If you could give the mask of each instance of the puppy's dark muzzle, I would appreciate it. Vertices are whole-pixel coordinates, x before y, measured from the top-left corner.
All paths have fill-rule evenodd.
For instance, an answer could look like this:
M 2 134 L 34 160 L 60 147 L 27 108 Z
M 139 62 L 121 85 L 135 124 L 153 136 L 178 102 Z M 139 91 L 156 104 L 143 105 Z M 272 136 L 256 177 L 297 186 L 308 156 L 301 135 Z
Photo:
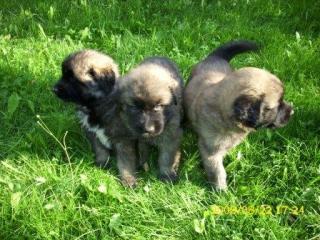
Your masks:
M 72 92 L 68 91 L 63 84 L 62 84 L 58 82 L 52 89 L 53 93 L 59 98 L 64 101 L 71 101 L 72 97 Z
M 294 112 L 293 107 L 289 104 L 285 102 L 283 102 L 279 107 L 279 109 L 278 114 L 276 119 L 273 123 L 268 126 L 268 128 L 279 128 L 285 126 L 289 121 Z
M 284 116 L 282 120 L 282 124 L 287 124 L 289 120 L 293 114 L 294 113 L 293 108 L 292 106 L 286 103 L 284 103 L 283 112 L 284 110 Z
M 63 95 L 64 97 L 63 92 L 64 92 L 62 88 L 59 84 L 56 84 L 52 89 L 53 93 L 58 97 L 63 99 Z
M 53 93 L 54 92 L 57 96 L 59 92 L 59 87 L 58 86 L 54 86 L 52 89 Z

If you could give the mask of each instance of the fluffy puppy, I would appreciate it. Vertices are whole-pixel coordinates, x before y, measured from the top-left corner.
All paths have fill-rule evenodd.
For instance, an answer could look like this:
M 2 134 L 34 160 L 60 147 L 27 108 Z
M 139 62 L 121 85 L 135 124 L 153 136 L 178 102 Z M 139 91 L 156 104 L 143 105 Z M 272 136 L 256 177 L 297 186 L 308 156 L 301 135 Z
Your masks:
M 217 190 L 223 190 L 227 189 L 226 174 L 223 164 L 223 158 L 228 151 L 237 145 L 251 132 L 260 128 L 276 128 L 285 126 L 293 112 L 292 108 L 288 103 L 283 100 L 284 92 L 284 87 L 280 80 L 274 75 L 265 70 L 251 67 L 246 67 L 234 70 L 230 67 L 229 62 L 234 56 L 240 53 L 256 50 L 257 46 L 254 43 L 246 41 L 234 41 L 220 47 L 193 68 L 189 82 L 184 93 L 184 106 L 189 120 L 198 136 L 198 143 L 203 163 L 210 183 L 214 185 Z
M 100 118 L 99 120 L 100 114 L 96 110 L 102 108 L 102 102 L 106 102 L 104 99 L 110 95 L 113 90 L 116 80 L 119 76 L 118 66 L 113 60 L 113 59 L 106 55 L 93 50 L 84 50 L 72 54 L 65 59 L 62 64 L 62 77 L 54 87 L 53 92 L 61 99 L 67 102 L 71 102 L 77 105 L 79 119 L 86 132 L 86 134 L 90 141 L 95 154 L 95 162 L 97 166 L 104 167 L 107 165 L 109 157 L 109 151 L 111 148 L 111 143 L 109 137 L 106 133 Z M 112 103 L 109 103 L 109 107 L 113 108 Z
M 133 187 L 136 185 L 135 171 L 136 171 L 136 140 L 129 130 L 128 130 L 120 117 L 122 110 L 120 102 L 121 94 L 118 78 L 119 76 L 117 64 L 108 56 L 92 50 L 86 50 L 74 53 L 67 57 L 62 64 L 62 76 L 53 89 L 54 93 L 62 100 L 76 104 L 79 119 L 84 128 L 95 153 L 95 162 L 98 167 L 107 167 L 111 149 L 115 150 L 118 168 L 123 185 Z
M 120 116 L 132 136 L 138 140 L 139 144 L 139 159 L 140 165 L 146 165 L 146 161 L 150 155 L 148 153 L 149 145 L 153 145 L 157 147 L 159 152 L 158 162 L 159 168 L 159 177 L 164 181 L 175 181 L 177 178 L 177 169 L 180 158 L 180 153 L 179 149 L 182 135 L 181 121 L 182 115 L 182 98 L 183 80 L 176 65 L 168 59 L 163 57 L 152 57 L 146 59 L 131 71 L 119 81 L 121 92 L 121 104 L 122 110 Z

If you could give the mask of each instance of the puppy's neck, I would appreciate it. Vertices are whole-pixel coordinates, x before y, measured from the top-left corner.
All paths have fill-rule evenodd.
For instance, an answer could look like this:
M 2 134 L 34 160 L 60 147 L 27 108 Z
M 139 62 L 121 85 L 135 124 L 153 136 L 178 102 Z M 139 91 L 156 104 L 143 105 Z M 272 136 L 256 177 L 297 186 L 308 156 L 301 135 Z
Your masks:
M 120 102 L 120 92 L 117 88 L 108 95 L 100 98 L 93 101 L 91 105 L 86 107 L 90 109 L 91 113 L 92 112 L 100 119 L 104 119 L 101 121 L 110 121 L 118 117 L 118 113 L 120 108 L 121 103 Z

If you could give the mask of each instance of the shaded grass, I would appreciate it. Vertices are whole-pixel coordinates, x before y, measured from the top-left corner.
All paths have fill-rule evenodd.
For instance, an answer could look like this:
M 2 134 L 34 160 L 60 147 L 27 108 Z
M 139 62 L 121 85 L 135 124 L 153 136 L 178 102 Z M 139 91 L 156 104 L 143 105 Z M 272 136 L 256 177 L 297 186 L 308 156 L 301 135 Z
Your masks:
M 78 1 L 5 1 L 0 11 L 0 160 L 0 239 L 197 239 L 316 239 L 320 237 L 320 192 L 319 188 L 320 176 L 319 124 L 320 118 L 319 79 L 320 73 L 319 2 L 311 1 L 216 1 L 173 1 L 161 3 L 154 1 Z M 60 64 L 64 57 L 73 51 L 84 48 L 95 48 L 111 55 L 119 62 L 122 73 L 126 72 L 146 56 L 163 55 L 171 57 L 180 67 L 186 80 L 192 65 L 204 57 L 216 46 L 231 39 L 250 39 L 259 42 L 263 47 L 261 53 L 236 57 L 232 64 L 237 67 L 248 65 L 266 68 L 276 74 L 285 82 L 287 99 L 295 104 L 295 114 L 288 127 L 275 131 L 261 131 L 253 134 L 229 154 L 225 161 L 230 189 L 228 193 L 214 193 L 207 184 L 199 159 L 195 136 L 187 130 L 183 144 L 183 161 L 180 172 L 181 180 L 176 186 L 163 184 L 156 179 L 156 165 L 153 160 L 151 172 L 139 174 L 140 184 L 136 190 L 126 190 L 119 184 L 115 166 L 109 171 L 103 171 L 95 168 L 92 163 L 92 155 L 87 142 L 74 116 L 72 107 L 59 102 L 49 91 L 60 74 Z M 268 216 L 234 214 L 208 215 L 209 206 L 214 204 L 220 206 L 258 206 L 265 204 L 271 205 L 274 213 L 277 205 L 304 206 L 304 213 L 297 216 L 287 213 Z M 67 143 L 72 162 L 71 167 L 67 163 L 62 149 L 36 124 L 38 113 L 59 140 L 68 130 Z M 8 110 L 8 99 L 15 94 L 19 96 L 18 107 L 11 115 Z

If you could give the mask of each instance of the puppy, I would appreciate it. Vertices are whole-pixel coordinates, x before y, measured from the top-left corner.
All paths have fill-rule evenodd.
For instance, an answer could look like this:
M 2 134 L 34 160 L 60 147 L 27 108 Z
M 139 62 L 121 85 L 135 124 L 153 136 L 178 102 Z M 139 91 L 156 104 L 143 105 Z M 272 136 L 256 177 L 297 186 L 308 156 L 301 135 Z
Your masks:
M 121 92 L 121 102 L 122 110 L 120 116 L 132 136 L 138 140 L 139 148 L 139 164 L 146 166 L 146 162 L 149 156 L 149 145 L 153 145 L 157 147 L 159 152 L 158 162 L 160 179 L 164 181 L 177 181 L 177 170 L 180 158 L 180 150 L 179 150 L 182 134 L 181 122 L 183 109 L 182 104 L 182 100 L 183 80 L 176 65 L 168 59 L 163 57 L 152 57 L 146 59 L 119 81 Z
M 115 150 L 118 168 L 123 185 L 131 187 L 135 186 L 137 181 L 135 177 L 136 169 L 136 147 L 137 143 L 136 139 L 126 127 L 120 116 L 122 114 L 121 101 L 121 91 L 118 79 L 119 76 L 117 64 L 108 56 L 92 50 L 85 50 L 72 54 L 66 58 L 62 64 L 62 76 L 53 89 L 54 93 L 62 100 L 76 104 L 79 119 L 84 128 L 95 153 L 95 162 L 98 167 L 107 167 L 111 149 Z
M 252 131 L 262 128 L 276 128 L 285 126 L 293 112 L 292 108 L 288 103 L 283 100 L 284 92 L 284 87 L 280 80 L 274 75 L 265 70 L 251 67 L 245 67 L 233 71 L 228 62 L 236 55 L 244 52 L 257 50 L 257 46 L 254 43 L 246 41 L 234 41 L 220 47 L 193 68 L 188 85 L 186 87 L 184 94 L 184 105 L 187 116 L 198 136 L 198 143 L 202 159 L 209 181 L 218 190 L 223 190 L 227 189 L 226 174 L 223 164 L 223 159 L 228 151 L 240 143 Z
M 93 50 L 84 50 L 72 54 L 66 58 L 62 64 L 62 77 L 54 87 L 53 92 L 61 99 L 67 102 L 71 102 L 77 105 L 78 116 L 95 153 L 95 164 L 100 167 L 106 167 L 109 159 L 109 151 L 111 148 L 111 142 L 103 127 L 103 122 L 99 118 L 101 114 L 97 113 L 97 109 L 101 109 L 102 102 L 106 102 L 104 99 L 110 95 L 113 90 L 116 80 L 119 76 L 118 65 L 108 56 Z M 112 103 L 109 103 L 111 109 L 113 108 Z

